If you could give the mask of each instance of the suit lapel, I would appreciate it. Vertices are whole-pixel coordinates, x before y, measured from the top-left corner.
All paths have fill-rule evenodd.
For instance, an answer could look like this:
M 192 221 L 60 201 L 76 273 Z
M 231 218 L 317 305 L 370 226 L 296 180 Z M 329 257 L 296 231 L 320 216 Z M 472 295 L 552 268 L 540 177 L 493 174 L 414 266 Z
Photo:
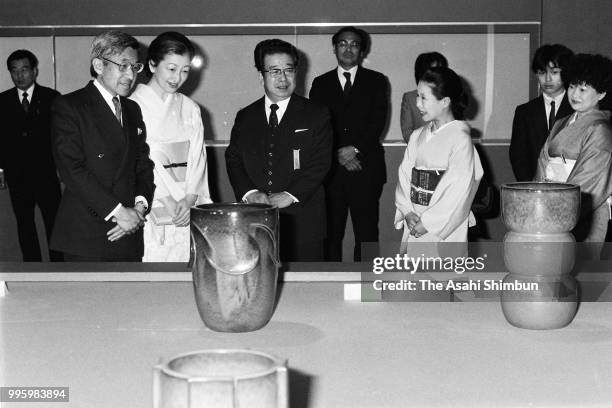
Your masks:
M 10 98 L 11 102 L 10 103 L 10 108 L 12 112 L 13 113 L 21 120 L 25 120 L 26 116 L 26 114 L 21 103 L 20 98 L 20 94 L 16 87 L 14 87 L 13 90 L 13 97 Z
M 88 107 L 91 113 L 92 120 L 95 126 L 98 131 L 98 135 L 90 135 L 98 138 L 101 143 L 109 146 L 109 148 L 115 152 L 119 152 L 121 159 L 113 178 L 117 178 L 123 170 L 128 154 L 129 147 L 124 132 L 130 125 L 129 115 L 123 112 L 123 117 L 127 126 L 122 128 L 117 119 L 104 99 L 91 81 L 88 85 L 89 97 Z M 127 105 L 122 100 L 123 107 Z
M 93 120 L 99 132 L 100 137 L 107 143 L 114 145 L 116 147 L 122 147 L 125 142 L 125 139 L 123 133 L 123 129 L 108 105 L 102 96 L 91 81 L 89 85 L 90 99 L 90 108 Z
M 122 108 L 122 120 L 123 124 L 122 129 L 124 146 L 121 166 L 118 167 L 122 169 L 127 160 L 131 153 L 132 146 L 131 139 L 131 135 L 137 134 L 135 119 L 133 114 L 128 105 L 127 101 L 125 97 L 120 97 L 120 101 Z
M 543 144 L 547 137 L 549 133 L 548 129 L 548 125 L 545 107 L 545 103 L 544 99 L 542 95 L 540 95 L 537 100 L 535 107 L 534 118 L 536 118 L 534 125 L 537 131 L 537 133 L 541 138 L 540 143 Z
M 556 114 L 556 120 L 560 119 L 573 113 L 573 109 L 570 104 L 568 98 L 567 92 L 566 92 L 563 98 L 560 106 Z

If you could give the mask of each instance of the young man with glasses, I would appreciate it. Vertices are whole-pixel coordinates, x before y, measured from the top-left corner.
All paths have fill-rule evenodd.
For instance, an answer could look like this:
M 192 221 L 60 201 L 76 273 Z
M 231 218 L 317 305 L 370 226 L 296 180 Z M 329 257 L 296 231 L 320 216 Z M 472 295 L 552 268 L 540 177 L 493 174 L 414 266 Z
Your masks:
M 326 230 L 324 190 L 322 184 L 330 166 L 331 156 L 332 130 L 328 110 L 294 93 L 299 59 L 297 50 L 293 45 L 278 39 L 260 41 L 254 52 L 255 65 L 264 91 L 264 96 L 238 112 L 232 129 L 230 142 L 225 155 L 228 174 L 237 199 L 250 203 L 263 203 L 278 206 L 280 210 L 280 256 L 282 261 L 323 261 L 324 242 Z
M 387 122 L 389 99 L 388 81 L 384 74 L 359 66 L 369 49 L 369 36 L 365 31 L 352 27 L 343 27 L 332 37 L 333 51 L 338 63 L 338 67 L 314 79 L 309 95 L 311 100 L 327 105 L 331 111 L 334 127 L 334 161 L 326 186 L 328 205 L 328 230 L 327 261 L 342 261 L 342 243 L 345 231 L 348 212 L 350 212 L 355 238 L 353 260 L 358 261 L 362 260 L 362 243 L 378 242 L 379 201 L 386 178 L 384 153 L 381 141 Z
M 65 188 L 51 240 L 51 248 L 64 252 L 65 261 L 141 261 L 143 253 L 142 225 L 154 192 L 153 175 L 153 164 L 149 157 L 145 128 L 138 104 L 126 98 L 135 83 L 136 75 L 143 70 L 143 64 L 136 61 L 139 44 L 133 37 L 118 31 L 107 31 L 94 38 L 90 54 L 90 72 L 94 79 L 82 89 L 58 98 L 52 108 L 52 136 L 54 157 Z

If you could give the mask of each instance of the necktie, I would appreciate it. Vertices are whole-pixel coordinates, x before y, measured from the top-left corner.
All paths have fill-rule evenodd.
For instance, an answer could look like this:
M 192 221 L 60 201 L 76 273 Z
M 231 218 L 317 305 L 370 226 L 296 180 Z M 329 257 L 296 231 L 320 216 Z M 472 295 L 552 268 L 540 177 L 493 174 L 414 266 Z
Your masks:
M 28 113 L 30 105 L 28 99 L 27 100 L 28 95 L 27 92 L 25 92 L 23 93 L 22 106 L 23 108 L 26 113 Z
M 554 100 L 550 102 L 550 111 L 548 121 L 548 128 L 549 132 L 551 131 L 553 126 L 555 122 L 555 102 Z
M 269 125 L 272 130 L 276 129 L 278 126 L 278 118 L 276 114 L 277 109 L 278 111 L 279 106 L 276 104 L 271 104 L 270 107 L 271 110 L 269 120 Z
M 121 126 L 122 124 L 122 115 L 120 102 L 118 97 L 116 96 L 112 98 L 112 99 L 115 109 L 115 115 L 120 124 Z
M 342 73 L 346 79 L 346 81 L 343 89 L 344 97 L 348 97 L 350 93 L 352 87 L 351 80 L 351 76 L 350 72 L 349 72 Z

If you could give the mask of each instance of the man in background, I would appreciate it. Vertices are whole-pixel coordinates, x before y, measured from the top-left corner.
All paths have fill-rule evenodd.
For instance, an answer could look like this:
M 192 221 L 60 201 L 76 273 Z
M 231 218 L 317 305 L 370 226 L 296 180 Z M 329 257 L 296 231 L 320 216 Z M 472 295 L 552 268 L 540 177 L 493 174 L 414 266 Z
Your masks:
M 90 72 L 94 79 L 83 88 L 67 95 L 57 98 L 53 106 L 52 132 L 53 152 L 65 188 L 51 241 L 52 248 L 64 252 L 66 261 L 141 261 L 143 254 L 142 226 L 154 193 L 153 174 L 153 163 L 149 158 L 145 127 L 138 104 L 126 98 L 134 84 L 138 73 L 142 71 L 144 65 L 138 61 L 139 42 L 130 35 L 117 31 L 108 31 L 95 36 L 90 51 Z
M 383 74 L 360 66 L 369 48 L 369 36 L 365 31 L 352 27 L 343 27 L 332 38 L 333 50 L 338 63 L 338 67 L 314 79 L 309 95 L 311 100 L 324 104 L 330 108 L 334 130 L 334 160 L 326 185 L 328 216 L 328 234 L 327 261 L 342 261 L 342 245 L 349 210 L 355 236 L 354 261 L 362 260 L 362 243 L 378 242 L 379 201 L 386 178 L 384 152 L 381 141 L 387 123 L 389 90 L 387 78 Z
M 237 199 L 250 203 L 263 203 L 275 205 L 280 209 L 280 258 L 284 261 L 322 261 L 324 257 L 324 242 L 326 231 L 325 201 L 323 180 L 328 171 L 331 160 L 332 131 L 329 113 L 326 108 L 295 94 L 296 80 L 299 58 L 296 48 L 289 43 L 278 39 L 261 41 L 255 48 L 254 59 L 264 91 L 264 96 L 238 112 L 232 129 L 230 142 L 225 155 L 228 174 Z
M 551 129 L 556 120 L 573 113 L 567 97 L 566 87 L 562 79 L 562 71 L 566 69 L 573 55 L 572 51 L 560 44 L 546 44 L 536 50 L 531 67 L 532 71 L 537 77 L 541 95 L 524 104 L 517 106 L 513 121 L 511 142 L 509 153 L 513 171 L 517 181 L 532 181 L 535 175 L 538 157 Z
M 7 66 L 15 87 L 0 94 L 0 123 L 3 129 L 0 136 L 0 186 L 8 185 L 11 202 L 17 223 L 18 240 L 24 261 L 42 262 L 43 258 L 35 224 L 35 206 L 39 207 L 45 227 L 45 231 L 48 241 L 51 236 L 61 196 L 61 191 L 51 150 L 50 124 L 52 103 L 59 93 L 53 89 L 36 84 L 38 73 L 38 61 L 35 55 L 27 50 L 16 50 L 7 58 Z M 50 261 L 62 261 L 62 254 L 51 250 L 49 254 Z

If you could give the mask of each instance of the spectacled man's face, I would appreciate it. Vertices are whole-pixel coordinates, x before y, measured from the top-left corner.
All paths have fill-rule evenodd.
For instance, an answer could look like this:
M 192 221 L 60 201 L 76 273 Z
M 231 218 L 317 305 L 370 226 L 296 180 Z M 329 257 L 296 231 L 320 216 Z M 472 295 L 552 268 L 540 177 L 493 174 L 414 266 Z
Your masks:
M 9 70 L 13 82 L 17 88 L 23 91 L 27 90 L 36 80 L 38 73 L 38 69 L 32 67 L 28 59 L 26 58 L 17 60 L 11 61 Z
M 344 32 L 339 35 L 337 42 L 334 46 L 334 53 L 337 59 L 338 63 L 343 69 L 347 70 L 359 64 L 360 61 L 363 55 L 363 44 L 361 44 L 361 39 L 356 33 L 348 31 L 349 32 Z
M 295 75 L 295 71 L 290 72 L 284 71 L 291 68 L 295 69 L 295 63 L 291 55 L 283 53 L 281 54 L 273 54 L 264 56 L 264 71 L 277 70 L 282 70 L 278 75 L 274 75 L 270 72 L 260 72 L 260 76 L 266 95 L 275 103 L 288 98 L 292 95 L 295 90 L 296 84 Z
M 130 92 L 135 82 L 137 75 L 132 69 L 127 69 L 122 72 L 117 64 L 136 64 L 138 60 L 138 56 L 137 52 L 134 48 L 128 47 L 121 54 L 104 57 L 113 62 L 105 61 L 99 58 L 93 59 L 93 65 L 94 69 L 98 75 L 97 78 L 104 88 L 108 90 L 112 95 L 127 96 Z

